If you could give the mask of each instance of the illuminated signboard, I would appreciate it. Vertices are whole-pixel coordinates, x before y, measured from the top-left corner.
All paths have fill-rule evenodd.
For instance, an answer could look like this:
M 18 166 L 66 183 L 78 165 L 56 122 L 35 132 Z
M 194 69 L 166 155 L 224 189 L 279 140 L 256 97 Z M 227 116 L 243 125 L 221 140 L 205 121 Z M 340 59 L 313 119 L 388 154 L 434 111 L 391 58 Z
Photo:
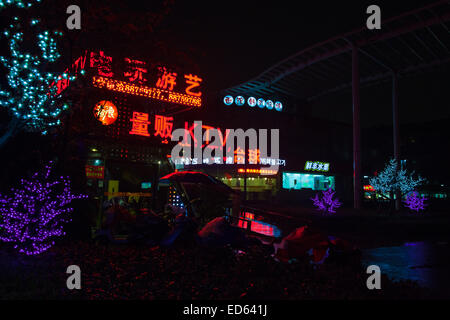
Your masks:
M 221 129 L 202 124 L 201 126 L 205 131 L 204 133 L 205 141 L 197 141 L 197 139 L 194 132 L 198 124 L 194 123 L 190 126 L 188 122 L 185 122 L 185 136 L 183 140 L 188 142 L 180 142 L 180 145 L 184 147 L 198 147 L 200 144 L 202 148 L 221 149 L 222 153 L 231 152 L 231 149 L 225 150 L 230 131 L 227 129 L 224 134 Z M 234 150 L 234 156 L 205 158 L 206 159 L 200 160 L 198 158 L 182 157 L 174 161 L 174 165 L 183 164 L 189 165 L 212 164 L 234 164 L 243 162 L 246 153 L 239 147 Z M 260 157 L 260 149 L 249 149 L 247 155 L 248 163 L 253 164 L 286 166 L 286 161 L 282 159 L 277 159 L 269 157 Z M 211 137 L 208 131 L 213 129 L 217 130 L 219 137 L 220 144 L 215 143 L 211 145 Z
M 238 168 L 238 173 L 243 173 L 248 172 L 246 173 L 260 174 L 269 175 L 273 175 L 277 174 L 278 171 L 276 170 L 271 170 L 262 168 L 258 169 L 251 169 L 247 168 L 247 169 L 240 168 L 239 170 Z
M 372 192 L 376 190 L 372 187 L 374 186 L 368 185 L 364 185 L 363 187 L 364 191 L 367 191 Z
M 150 69 L 145 61 L 142 61 L 128 58 L 124 58 L 122 63 L 113 63 L 113 57 L 107 55 L 102 51 L 97 52 L 90 52 L 90 60 L 89 67 L 98 72 L 93 78 L 93 86 L 100 88 L 104 88 L 113 91 L 125 93 L 168 102 L 190 106 L 200 107 L 202 93 L 200 89 L 203 79 L 196 75 L 190 74 L 180 75 L 176 72 L 169 70 L 165 67 L 157 67 L 158 74 L 154 74 L 148 73 Z M 113 66 L 119 69 L 113 71 Z
M 328 163 L 316 161 L 306 161 L 304 169 L 306 170 L 304 171 L 311 171 L 328 172 L 329 170 L 330 164 Z
M 96 104 L 93 111 L 94 113 L 95 118 L 100 121 L 103 125 L 110 125 L 115 122 L 118 116 L 118 111 L 116 107 L 112 102 L 103 100 Z
M 200 107 L 202 103 L 201 97 L 202 93 L 200 89 L 203 79 L 196 75 L 190 74 L 178 75 L 177 72 L 170 71 L 163 67 L 157 67 L 158 74 L 151 74 L 146 62 L 138 60 L 127 58 L 122 59 L 122 62 L 117 63 L 116 58 L 106 55 L 104 51 L 95 52 L 85 51 L 83 55 L 76 59 L 74 63 L 70 67 L 65 70 L 63 75 L 59 77 L 57 81 L 50 86 L 57 86 L 56 94 L 58 95 L 67 88 L 72 80 L 79 74 L 84 74 L 88 68 L 94 72 L 93 85 L 99 88 L 104 88 L 110 90 L 183 105 L 196 107 Z
M 254 97 L 249 97 L 247 101 L 247 104 L 251 107 L 255 107 L 257 102 L 256 103 L 256 98 Z
M 237 106 L 243 106 L 245 104 L 245 100 L 244 97 L 240 96 L 238 96 L 235 98 L 235 102 Z
M 150 189 L 152 187 L 152 183 L 150 182 L 141 182 L 141 189 Z
M 163 101 L 185 105 L 190 106 L 201 107 L 201 98 L 184 94 L 173 92 L 167 90 L 149 87 L 141 85 L 137 85 L 122 81 L 107 78 L 99 76 L 100 77 L 94 76 L 93 79 L 93 84 L 95 87 L 108 89 L 108 90 L 150 98 Z
M 229 106 L 234 102 L 234 98 L 231 96 L 225 96 L 224 99 L 224 104 L 228 106 Z
M 243 106 L 246 102 L 249 107 L 253 107 L 257 106 L 262 109 L 267 108 L 265 109 L 271 110 L 275 109 L 277 111 L 282 111 L 283 109 L 283 104 L 279 101 L 266 100 L 262 98 L 256 98 L 253 96 L 248 97 L 247 100 L 242 96 L 238 96 L 234 97 L 230 95 L 226 95 L 223 100 L 225 105 L 230 107 L 233 103 L 233 102 L 238 106 Z
M 174 118 L 160 115 L 154 115 L 154 120 L 151 120 L 148 113 L 133 111 L 128 111 L 127 107 L 121 114 L 122 119 L 129 119 L 125 121 L 118 121 L 117 126 L 115 122 L 119 114 L 116 107 L 112 102 L 106 101 L 100 101 L 94 109 L 94 117 L 100 121 L 104 125 L 112 126 L 111 132 L 118 137 L 126 134 L 144 137 L 160 137 L 161 143 L 168 144 L 168 141 L 171 139 L 173 127 L 173 122 Z
M 86 165 L 85 167 L 86 173 L 86 177 L 92 179 L 104 179 L 104 167 L 102 166 L 98 166 Z

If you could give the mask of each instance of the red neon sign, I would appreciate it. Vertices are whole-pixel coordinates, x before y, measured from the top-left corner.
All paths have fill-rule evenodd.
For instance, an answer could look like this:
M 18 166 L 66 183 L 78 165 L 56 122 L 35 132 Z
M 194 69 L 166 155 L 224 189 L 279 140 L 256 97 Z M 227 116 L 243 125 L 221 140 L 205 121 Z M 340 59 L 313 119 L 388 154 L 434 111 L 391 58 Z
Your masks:
M 149 118 L 147 113 L 133 112 L 133 118 L 129 120 L 133 122 L 132 130 L 129 133 L 131 134 L 145 136 L 150 136 L 149 132 L 148 131 L 148 126 L 150 123 L 150 121 L 148 121 L 148 117 Z
M 366 192 L 367 191 L 372 192 L 376 190 L 372 187 L 374 186 L 368 185 L 364 185 L 363 188 Z
M 173 72 L 167 72 L 166 68 L 159 68 L 162 73 L 162 74 L 158 79 L 156 83 L 156 87 L 163 89 L 167 89 L 172 92 L 174 86 L 176 85 L 176 81 L 177 73 Z
M 192 89 L 200 86 L 200 81 L 201 83 L 202 79 L 194 75 L 190 74 L 184 76 L 186 80 L 186 83 L 190 85 L 185 89 L 186 94 L 195 96 L 200 97 L 202 93 L 200 92 L 193 92 L 191 91 Z
M 124 72 L 124 76 L 126 77 L 128 81 L 132 82 L 136 82 L 140 84 L 142 84 L 148 80 L 142 74 L 147 73 L 146 64 L 147 63 L 137 60 L 132 60 L 128 58 L 124 58 L 127 63 L 128 69 L 129 70 Z
M 99 76 L 93 76 L 93 86 L 100 88 L 104 88 L 113 91 L 140 96 L 163 101 L 179 104 L 190 106 L 201 107 L 201 98 L 197 97 L 161 89 L 149 87 L 141 85 L 137 85 L 123 81 L 116 80 L 103 77 Z
M 173 125 L 172 120 L 173 122 L 173 117 L 168 117 L 157 115 L 155 115 L 155 131 L 154 135 L 157 136 L 159 135 L 162 139 L 162 143 L 167 144 L 168 142 L 167 138 L 171 138 L 172 134 Z

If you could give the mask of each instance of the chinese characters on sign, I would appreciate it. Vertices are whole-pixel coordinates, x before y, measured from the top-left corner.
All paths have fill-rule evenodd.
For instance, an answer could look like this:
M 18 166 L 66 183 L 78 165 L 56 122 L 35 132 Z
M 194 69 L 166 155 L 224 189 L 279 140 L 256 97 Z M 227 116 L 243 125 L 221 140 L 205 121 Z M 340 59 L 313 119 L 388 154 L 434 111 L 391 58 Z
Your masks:
M 129 120 L 133 122 L 132 129 L 129 133 L 131 134 L 143 136 L 150 136 L 149 132 L 148 131 L 148 125 L 151 123 L 148 120 L 149 117 L 147 113 L 135 112 L 133 112 L 133 117 Z
M 197 97 L 161 89 L 149 87 L 141 85 L 137 85 L 123 81 L 116 80 L 103 77 L 93 77 L 93 84 L 95 87 L 108 89 L 108 90 L 130 94 L 159 100 L 174 103 L 191 106 L 201 107 L 201 98 Z
M 166 138 L 171 138 L 172 134 L 173 124 L 173 117 L 167 117 L 159 115 L 155 115 L 154 128 L 154 136 L 160 136 L 162 139 L 162 143 L 167 144 L 169 140 Z M 151 123 L 149 120 L 149 115 L 146 113 L 137 112 L 133 112 L 133 117 L 129 120 L 133 123 L 132 128 L 129 134 L 138 135 L 146 137 L 150 136 L 149 130 L 149 126 Z
M 112 102 L 103 100 L 96 104 L 93 111 L 94 113 L 95 118 L 100 121 L 103 125 L 109 125 L 115 122 L 118 116 L 118 111 L 116 107 Z
M 86 178 L 95 179 L 104 179 L 104 167 L 102 166 L 97 166 L 87 165 L 85 166 L 86 174 Z
M 168 139 L 166 138 L 171 138 L 172 134 L 173 125 L 172 120 L 173 122 L 173 117 L 168 117 L 156 115 L 155 118 L 155 131 L 154 135 L 157 136 L 159 135 L 162 139 L 162 143 L 166 144 L 168 143 Z
M 305 166 L 305 171 L 311 171 L 328 172 L 329 170 L 329 168 L 330 164 L 328 163 L 316 161 L 315 162 L 311 161 L 306 161 Z
M 200 88 L 203 79 L 194 74 L 185 74 L 180 80 L 177 73 L 169 71 L 164 67 L 158 67 L 159 75 L 149 75 L 147 66 L 145 62 L 128 58 L 124 58 L 126 68 L 122 74 L 113 71 L 113 58 L 100 51 L 99 53 L 91 52 L 90 57 L 90 67 L 97 70 L 97 75 L 93 79 L 93 85 L 100 88 L 105 88 L 114 91 L 143 96 L 164 101 L 192 106 L 201 106 L 201 99 L 202 93 Z M 121 78 L 127 81 L 121 81 Z
M 243 106 L 246 101 L 248 106 L 253 107 L 257 106 L 262 109 L 266 108 L 266 109 L 270 110 L 274 109 L 277 111 L 282 111 L 283 107 L 283 104 L 279 101 L 274 102 L 271 100 L 265 100 L 262 98 L 258 98 L 258 99 L 252 96 L 248 97 L 247 100 L 242 96 L 238 96 L 234 97 L 230 95 L 226 95 L 223 100 L 225 105 L 229 106 L 233 104 L 233 102 L 238 106 Z

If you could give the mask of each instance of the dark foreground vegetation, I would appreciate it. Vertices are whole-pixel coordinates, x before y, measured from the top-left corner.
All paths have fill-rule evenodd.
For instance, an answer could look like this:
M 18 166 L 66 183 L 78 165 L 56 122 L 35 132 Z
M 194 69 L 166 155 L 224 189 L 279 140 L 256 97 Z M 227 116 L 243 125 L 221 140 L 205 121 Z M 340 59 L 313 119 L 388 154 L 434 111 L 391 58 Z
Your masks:
M 421 288 L 413 282 L 393 282 L 382 275 L 382 290 L 368 290 L 366 286 L 367 275 L 356 257 L 342 261 L 329 258 L 323 265 L 315 266 L 306 261 L 277 262 L 272 257 L 268 246 L 252 245 L 243 252 L 231 248 L 207 249 L 194 246 L 175 247 L 166 249 L 158 247 L 123 245 L 106 246 L 85 242 L 60 244 L 38 257 L 20 257 L 5 248 L 0 248 L 0 299 L 7 299 L 180 299 L 310 299 L 418 299 L 430 297 L 428 290 Z M 73 264 L 80 266 L 82 274 L 82 290 L 68 290 L 66 286 L 66 268 Z

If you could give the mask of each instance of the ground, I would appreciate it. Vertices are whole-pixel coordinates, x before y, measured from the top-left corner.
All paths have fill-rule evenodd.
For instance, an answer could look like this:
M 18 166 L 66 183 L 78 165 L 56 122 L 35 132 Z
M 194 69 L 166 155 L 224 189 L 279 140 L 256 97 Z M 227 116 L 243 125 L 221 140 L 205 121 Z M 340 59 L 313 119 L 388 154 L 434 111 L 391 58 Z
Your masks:
M 366 286 L 367 275 L 358 258 L 342 261 L 327 260 L 324 265 L 314 266 L 307 261 L 295 261 L 291 263 L 282 263 L 274 260 L 269 246 L 253 245 L 239 253 L 233 248 L 206 249 L 193 245 L 169 248 L 129 245 L 101 245 L 88 241 L 72 241 L 67 238 L 39 257 L 21 257 L 4 247 L 0 247 L 0 299 L 200 299 L 208 300 L 223 299 L 387 299 L 430 298 L 434 294 L 412 282 L 394 282 L 383 275 L 382 290 L 368 290 Z M 272 222 L 292 227 L 302 225 L 306 220 L 311 226 L 329 234 L 348 239 L 361 248 L 392 245 L 407 241 L 449 239 L 450 219 L 444 214 L 412 215 L 404 214 L 391 216 L 367 213 L 363 214 L 343 210 L 336 215 L 324 217 L 309 210 L 290 212 L 285 208 L 283 216 L 273 217 Z M 82 274 L 82 290 L 71 290 L 66 289 L 66 268 L 73 264 L 80 266 Z
M 141 246 L 104 246 L 86 242 L 61 244 L 39 257 L 19 257 L 11 252 L 1 249 L 0 299 L 188 299 L 233 299 L 378 299 L 426 298 L 430 293 L 411 282 L 392 282 L 386 278 L 382 278 L 383 290 L 368 290 L 365 283 L 367 276 L 358 263 L 329 262 L 316 268 L 305 261 L 286 263 L 276 262 L 262 245 L 254 245 L 247 249 L 245 254 L 236 255 L 236 251 L 230 248 L 207 250 L 196 247 L 164 249 L 157 247 L 152 248 Z M 66 289 L 66 267 L 72 264 L 80 265 L 82 275 L 82 290 L 71 290 Z

